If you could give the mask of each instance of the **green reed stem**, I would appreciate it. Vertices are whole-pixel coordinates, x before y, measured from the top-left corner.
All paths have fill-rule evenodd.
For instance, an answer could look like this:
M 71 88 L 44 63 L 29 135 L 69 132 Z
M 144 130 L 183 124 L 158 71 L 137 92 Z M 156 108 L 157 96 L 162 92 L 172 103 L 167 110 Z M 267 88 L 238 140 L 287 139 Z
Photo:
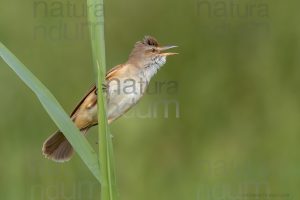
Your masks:
M 97 73 L 98 102 L 98 106 L 99 140 L 99 152 L 100 172 L 102 180 L 101 185 L 101 200 L 112 200 L 116 199 L 116 186 L 114 170 L 113 155 L 113 150 L 112 139 L 109 131 L 106 114 L 106 99 L 102 89 L 102 84 L 105 83 L 106 62 L 105 57 L 104 17 L 103 0 L 87 0 L 88 17 L 88 21 L 90 32 L 92 51 L 93 63 Z

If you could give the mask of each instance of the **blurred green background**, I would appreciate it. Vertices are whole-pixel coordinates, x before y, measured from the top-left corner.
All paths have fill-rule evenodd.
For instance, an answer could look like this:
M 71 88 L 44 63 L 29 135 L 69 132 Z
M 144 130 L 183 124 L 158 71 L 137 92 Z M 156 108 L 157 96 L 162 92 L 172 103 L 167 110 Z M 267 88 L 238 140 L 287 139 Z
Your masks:
M 114 145 L 120 200 L 183 200 L 231 200 L 270 199 L 274 200 L 299 199 L 300 175 L 299 137 L 300 127 L 300 94 L 299 89 L 300 55 L 299 1 L 228 0 L 146 1 L 105 1 L 106 50 L 108 69 L 126 60 L 135 42 L 142 39 L 144 35 L 153 35 L 163 44 L 177 44 L 179 55 L 173 56 L 154 78 L 150 87 L 155 92 L 144 97 L 134 109 L 111 125 Z M 90 200 L 99 199 L 99 185 L 77 155 L 68 163 L 58 164 L 44 158 L 41 153 L 42 142 L 57 129 L 34 95 L 17 77 L 1 59 L 0 61 L 0 198 L 12 200 L 18 199 L 27 200 L 47 199 L 56 200 Z M 86 2 L 77 0 L 46 0 L 42 1 L 0 0 L 0 39 L 54 94 L 67 112 L 71 112 L 73 107 L 94 81 L 90 43 L 84 12 Z M 158 107 L 157 116 L 153 115 L 153 104 L 164 101 L 178 102 L 178 106 L 170 105 L 168 112 L 168 117 L 164 117 L 164 107 Z M 165 84 L 159 93 L 154 83 L 178 83 L 175 92 L 170 92 Z M 97 129 L 90 130 L 89 140 L 96 149 Z M 76 11 L 76 15 L 68 13 L 69 9 Z M 176 108 L 179 114 L 176 118 Z

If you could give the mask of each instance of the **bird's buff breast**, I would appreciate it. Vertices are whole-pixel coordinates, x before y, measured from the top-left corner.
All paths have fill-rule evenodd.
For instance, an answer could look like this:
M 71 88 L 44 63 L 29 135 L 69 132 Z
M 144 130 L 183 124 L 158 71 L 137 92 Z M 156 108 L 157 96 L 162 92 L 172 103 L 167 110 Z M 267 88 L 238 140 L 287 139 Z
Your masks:
M 107 95 L 107 111 L 108 121 L 112 121 L 122 115 L 138 102 L 143 95 L 148 85 L 148 83 L 145 78 L 137 76 L 137 77 L 132 78 L 120 79 L 108 82 Z
M 110 122 L 122 115 L 138 102 L 145 92 L 148 86 L 151 79 L 157 72 L 161 66 L 165 64 L 166 60 L 166 57 L 155 57 L 153 60 L 143 67 L 143 69 L 130 78 L 127 77 L 111 81 L 108 83 L 107 100 L 107 106 L 108 114 L 107 112 L 109 122 Z

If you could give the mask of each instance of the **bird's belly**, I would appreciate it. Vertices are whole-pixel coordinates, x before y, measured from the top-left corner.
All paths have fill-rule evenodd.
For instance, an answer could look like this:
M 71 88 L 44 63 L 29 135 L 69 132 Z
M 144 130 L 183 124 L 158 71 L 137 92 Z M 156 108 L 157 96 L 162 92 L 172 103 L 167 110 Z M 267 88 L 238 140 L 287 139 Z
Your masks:
M 147 82 L 142 79 L 139 77 L 135 77 L 131 79 L 127 78 L 123 80 L 124 79 L 119 79 L 118 82 L 110 82 L 109 85 L 107 93 L 107 114 L 109 122 L 111 122 L 122 115 L 138 102 L 139 100 L 143 95 L 147 86 Z
M 108 119 L 110 122 L 124 114 L 127 111 L 138 102 L 142 95 L 138 94 L 125 94 L 121 95 L 116 95 L 110 98 L 107 104 L 107 115 Z

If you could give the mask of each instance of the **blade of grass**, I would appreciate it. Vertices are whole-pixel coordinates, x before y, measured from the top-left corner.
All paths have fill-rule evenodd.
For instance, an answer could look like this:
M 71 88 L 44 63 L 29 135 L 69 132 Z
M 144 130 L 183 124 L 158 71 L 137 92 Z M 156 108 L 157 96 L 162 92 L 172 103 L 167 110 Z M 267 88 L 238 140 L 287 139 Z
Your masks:
M 100 183 L 101 181 L 99 163 L 97 156 L 95 152 L 87 140 L 74 125 L 59 103 L 47 88 L 42 84 L 40 80 L 33 75 L 24 64 L 19 61 L 0 41 L 0 55 L 3 59 L 10 67 L 29 88 L 34 92 L 49 115 L 72 145 L 75 150 L 83 161 Z
M 102 90 L 102 84 L 105 80 L 106 65 L 105 54 L 105 48 L 104 25 L 104 12 L 103 0 L 87 0 L 88 16 L 88 20 L 89 24 L 91 41 L 93 60 L 94 67 L 97 73 L 97 78 L 98 98 L 98 113 L 99 135 L 99 156 L 101 175 L 102 179 L 101 188 L 101 200 L 113 200 L 117 198 L 116 181 L 114 170 L 113 145 L 108 126 L 106 114 L 106 99 Z

